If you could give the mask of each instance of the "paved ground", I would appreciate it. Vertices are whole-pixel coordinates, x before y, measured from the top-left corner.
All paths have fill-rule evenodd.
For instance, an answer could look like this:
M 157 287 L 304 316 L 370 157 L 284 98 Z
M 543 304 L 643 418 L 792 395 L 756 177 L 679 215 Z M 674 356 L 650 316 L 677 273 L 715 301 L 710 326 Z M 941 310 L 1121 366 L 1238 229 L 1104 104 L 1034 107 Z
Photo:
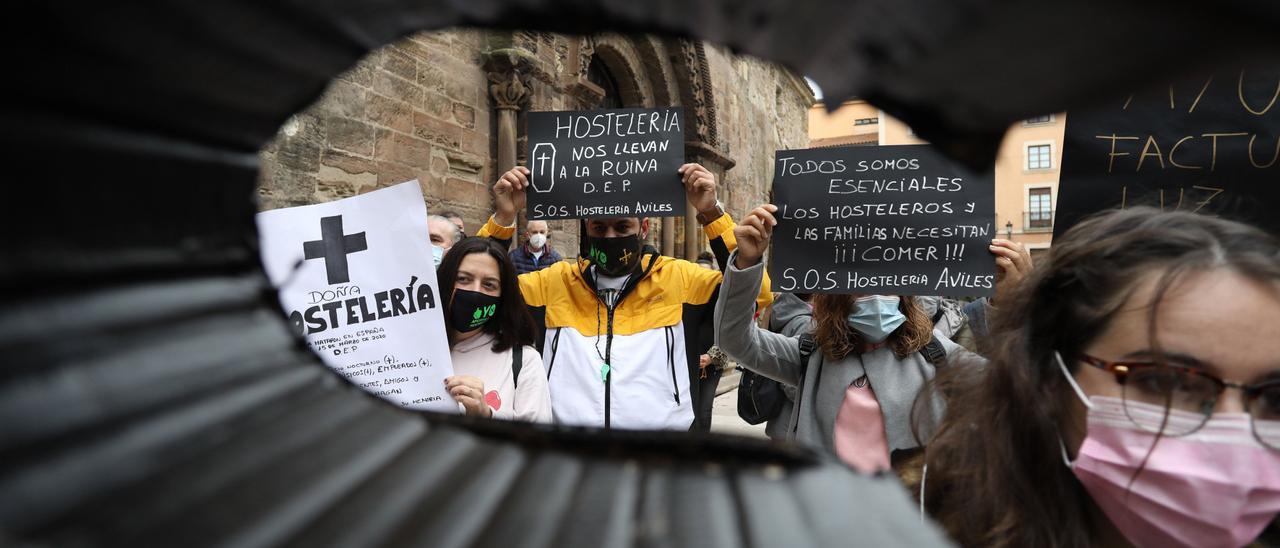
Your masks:
M 739 382 L 739 374 L 735 371 L 726 374 L 721 378 L 719 391 L 714 404 L 711 431 L 716 432 L 762 438 L 766 438 L 765 431 L 765 424 L 753 426 L 746 423 L 737 415 L 736 407 L 737 397 L 737 386 Z

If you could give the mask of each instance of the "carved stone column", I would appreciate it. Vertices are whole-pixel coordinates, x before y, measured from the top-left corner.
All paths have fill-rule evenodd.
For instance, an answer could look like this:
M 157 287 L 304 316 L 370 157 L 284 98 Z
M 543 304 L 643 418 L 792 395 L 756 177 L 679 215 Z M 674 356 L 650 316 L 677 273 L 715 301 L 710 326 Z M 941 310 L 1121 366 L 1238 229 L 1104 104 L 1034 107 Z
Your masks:
M 597 108 L 604 96 L 605 92 L 602 88 L 589 80 L 588 74 L 592 57 L 594 53 L 594 40 L 590 37 L 582 37 L 575 40 L 569 40 L 566 62 L 561 82 L 566 94 L 576 99 L 579 104 L 579 109 L 584 110 Z
M 516 48 L 494 49 L 486 54 L 484 66 L 489 84 L 489 90 L 497 115 L 497 155 L 496 174 L 502 174 L 516 166 L 518 114 L 530 100 L 530 76 L 533 66 L 533 59 L 531 54 L 524 50 Z M 525 211 L 516 211 L 517 233 L 511 245 L 518 245 L 525 217 Z
M 487 54 L 484 66 L 488 76 L 490 96 L 497 112 L 497 173 L 503 173 L 515 167 L 517 154 L 517 124 L 518 114 L 528 102 L 530 95 L 530 75 L 533 65 L 531 55 L 523 50 L 512 48 L 505 48 L 491 51 Z
M 729 186 L 725 175 L 737 163 L 721 149 L 717 129 L 718 124 L 715 100 L 709 64 L 704 44 L 698 41 L 683 39 L 674 39 L 667 42 L 669 49 L 681 53 L 672 57 L 682 104 L 685 110 L 685 161 L 700 163 L 715 175 L 720 185 L 719 194 L 722 201 L 728 203 Z M 695 217 L 696 212 L 690 209 L 683 220 L 683 256 L 693 261 L 701 250 L 702 230 Z M 731 212 L 739 215 L 743 212 Z

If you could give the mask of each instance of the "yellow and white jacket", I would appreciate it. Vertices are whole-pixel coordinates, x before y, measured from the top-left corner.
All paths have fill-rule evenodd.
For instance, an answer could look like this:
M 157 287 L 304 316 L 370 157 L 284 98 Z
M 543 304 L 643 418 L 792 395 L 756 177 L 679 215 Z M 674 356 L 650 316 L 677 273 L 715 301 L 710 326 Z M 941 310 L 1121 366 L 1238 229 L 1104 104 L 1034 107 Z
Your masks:
M 546 368 L 554 418 L 560 424 L 637 429 L 688 429 L 694 418 L 694 403 L 690 387 L 696 385 L 698 356 L 710 345 L 709 335 L 722 274 L 687 261 L 658 255 L 648 248 L 637 271 L 628 282 L 610 320 L 607 308 L 599 299 L 585 261 L 561 261 L 545 269 L 519 276 L 521 294 L 536 319 L 541 319 L 546 331 L 542 354 Z M 721 265 L 736 246 L 733 221 L 727 214 L 703 228 Z M 516 228 L 500 226 L 491 218 L 478 235 L 510 241 Z M 767 276 L 756 302 L 761 311 L 772 302 Z

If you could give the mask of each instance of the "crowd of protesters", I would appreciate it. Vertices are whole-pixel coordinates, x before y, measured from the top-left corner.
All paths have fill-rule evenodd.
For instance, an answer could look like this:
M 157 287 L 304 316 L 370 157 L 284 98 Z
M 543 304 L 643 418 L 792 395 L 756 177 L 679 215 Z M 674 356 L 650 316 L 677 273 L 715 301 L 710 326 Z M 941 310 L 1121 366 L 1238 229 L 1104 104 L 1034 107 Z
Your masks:
M 439 223 L 439 277 L 456 374 L 446 384 L 468 415 L 609 428 L 707 431 L 721 363 L 732 360 L 758 383 L 772 383 L 769 408 L 759 414 L 771 438 L 807 445 L 866 473 L 895 472 L 918 498 L 921 508 L 964 546 L 1241 546 L 1254 541 L 1280 510 L 1280 247 L 1274 237 L 1250 226 L 1202 215 L 1137 208 L 1100 214 L 1071 228 L 1034 266 L 1027 248 L 999 238 L 989 248 L 997 273 L 995 296 L 964 303 L 938 296 L 772 293 L 764 257 L 776 222 L 774 205 L 760 205 L 737 224 L 717 199 L 717 179 L 699 164 L 685 164 L 679 174 L 712 250 L 691 262 L 664 256 L 648 244 L 649 218 L 581 219 L 580 260 L 563 260 L 549 244 L 550 229 L 542 220 L 526 224 L 526 240 L 511 249 L 530 174 L 523 166 L 510 170 L 493 186 L 497 210 L 471 239 Z

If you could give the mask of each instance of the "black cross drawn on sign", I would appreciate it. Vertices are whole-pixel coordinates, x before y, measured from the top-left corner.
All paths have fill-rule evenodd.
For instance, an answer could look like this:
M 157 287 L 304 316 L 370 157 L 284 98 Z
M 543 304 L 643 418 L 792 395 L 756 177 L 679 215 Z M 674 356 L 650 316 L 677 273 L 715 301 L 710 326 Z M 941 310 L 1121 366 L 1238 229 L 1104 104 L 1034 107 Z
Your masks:
M 343 226 L 342 215 L 321 218 L 321 240 L 304 242 L 304 255 L 307 260 L 320 258 L 325 260 L 328 283 L 331 285 L 349 282 L 347 254 L 367 250 L 365 232 L 348 235 L 343 235 Z

